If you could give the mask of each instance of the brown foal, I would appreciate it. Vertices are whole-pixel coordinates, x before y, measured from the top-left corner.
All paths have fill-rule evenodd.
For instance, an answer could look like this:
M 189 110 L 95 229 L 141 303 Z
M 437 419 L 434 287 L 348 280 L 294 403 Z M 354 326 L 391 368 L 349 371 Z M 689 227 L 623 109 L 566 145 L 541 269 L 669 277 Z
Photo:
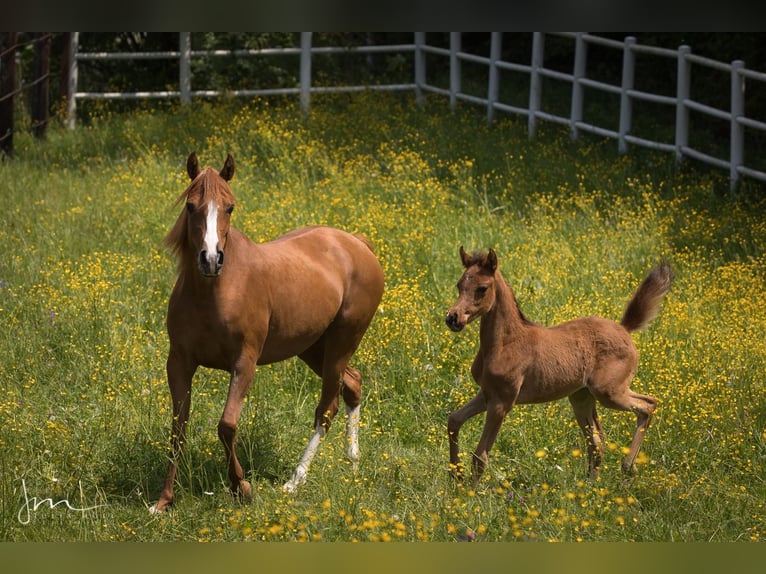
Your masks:
M 488 455 L 506 415 L 516 404 L 544 403 L 568 397 L 579 425 L 587 440 L 589 476 L 596 478 L 603 456 L 605 439 L 596 410 L 597 401 L 607 408 L 633 412 L 637 417 L 637 426 L 629 450 L 622 463 L 624 472 L 631 472 L 646 431 L 657 405 L 656 398 L 631 391 L 629 385 L 637 370 L 637 350 L 628 332 L 643 329 L 657 314 L 661 301 L 670 288 L 673 278 L 672 268 L 664 263 L 650 271 L 629 302 L 620 323 L 597 317 L 584 317 L 548 328 L 529 322 L 519 310 L 513 291 L 500 274 L 496 252 L 467 254 L 461 246 L 460 255 L 465 270 L 457 285 L 459 297 L 447 313 L 446 324 L 455 332 L 460 331 L 475 318 L 480 317 L 480 345 L 470 371 L 480 388 L 475 397 L 450 415 L 448 425 L 451 469 L 455 477 L 463 476 L 459 457 L 458 436 L 461 427 L 469 418 L 486 411 L 485 425 L 472 459 L 473 483 L 477 483 L 488 462 Z

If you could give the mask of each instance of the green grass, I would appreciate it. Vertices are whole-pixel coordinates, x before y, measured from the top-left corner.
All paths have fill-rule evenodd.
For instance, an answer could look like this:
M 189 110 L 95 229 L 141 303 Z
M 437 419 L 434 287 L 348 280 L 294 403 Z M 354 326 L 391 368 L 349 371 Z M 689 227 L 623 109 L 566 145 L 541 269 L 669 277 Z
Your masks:
M 766 220 L 763 188 L 747 183 L 736 198 L 729 197 L 725 175 L 674 166 L 671 157 L 645 151 L 620 157 L 613 142 L 588 138 L 574 143 L 560 130 L 543 126 L 536 141 L 527 140 L 524 122 L 507 117 L 488 127 L 480 110 L 464 107 L 453 113 L 437 99 L 418 111 L 409 98 L 366 94 L 315 100 L 307 121 L 293 103 L 199 104 L 111 116 L 106 108 L 78 130 L 52 129 L 44 144 L 22 134 L 16 141 L 16 159 L 0 162 L 0 246 L 0 323 L 6 335 L 0 339 L 0 541 L 219 540 L 379 540 L 746 541 L 766 538 L 764 468 L 766 452 L 765 345 Z M 227 373 L 201 370 L 195 379 L 188 447 L 179 473 L 176 505 L 167 515 L 151 516 L 165 472 L 171 413 L 163 365 L 168 344 L 163 321 L 176 266 L 161 244 L 177 213 L 172 203 L 186 185 L 185 160 L 191 150 L 218 169 L 229 151 L 239 167 L 232 186 L 239 202 L 233 224 L 261 242 L 304 224 L 328 224 L 371 236 L 387 277 L 382 306 L 354 360 L 364 375 L 360 466 L 355 473 L 344 459 L 343 417 L 339 414 L 311 468 L 306 486 L 290 497 L 281 491 L 308 440 L 319 388 L 317 379 L 295 359 L 259 369 L 241 419 L 238 450 L 255 495 L 246 505 L 228 496 L 222 450 L 215 433 L 227 390 Z M 600 410 L 609 445 L 600 480 L 585 481 L 584 445 L 566 401 L 516 408 L 504 423 L 483 482 L 475 491 L 448 480 L 446 416 L 476 393 L 468 370 L 479 339 L 476 325 L 457 335 L 447 330 L 442 319 L 456 293 L 460 244 L 469 249 L 493 247 L 527 317 L 546 325 L 593 313 L 617 319 L 645 272 L 664 256 L 674 264 L 678 279 L 657 320 L 635 339 L 642 357 L 634 387 L 662 400 L 634 477 L 622 477 L 618 465 L 635 423 L 633 415 Z M 466 424 L 460 440 L 466 454 L 476 447 L 482 416 Z

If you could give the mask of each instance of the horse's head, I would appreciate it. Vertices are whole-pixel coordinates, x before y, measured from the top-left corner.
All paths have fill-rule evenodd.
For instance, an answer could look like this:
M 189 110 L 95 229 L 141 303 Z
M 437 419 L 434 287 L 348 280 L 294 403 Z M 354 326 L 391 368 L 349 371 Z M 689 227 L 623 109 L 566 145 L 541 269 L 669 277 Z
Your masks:
M 446 323 L 451 330 L 457 332 L 462 330 L 465 326 L 476 318 L 485 314 L 493 307 L 495 300 L 495 286 L 497 265 L 498 265 L 496 253 L 491 248 L 487 254 L 479 253 L 467 255 L 461 245 L 459 252 L 465 270 L 457 284 L 458 298 L 448 312 L 446 318 Z
M 220 173 L 212 168 L 200 169 L 196 154 L 192 152 L 187 161 L 187 173 L 192 181 L 185 193 L 186 203 L 185 207 L 187 222 L 186 228 L 188 245 L 194 255 L 198 269 L 203 276 L 214 277 L 220 275 L 224 262 L 224 253 L 229 232 L 230 218 L 234 208 L 235 198 L 228 184 L 234 174 L 235 166 L 233 158 L 229 153 Z

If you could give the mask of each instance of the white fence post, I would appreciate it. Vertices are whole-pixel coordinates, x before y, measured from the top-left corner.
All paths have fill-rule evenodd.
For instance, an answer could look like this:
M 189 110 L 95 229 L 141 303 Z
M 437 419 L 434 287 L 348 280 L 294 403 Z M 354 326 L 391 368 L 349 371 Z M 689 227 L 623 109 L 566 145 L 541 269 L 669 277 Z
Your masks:
M 540 108 L 541 98 L 541 77 L 540 70 L 543 66 L 544 54 L 544 34 L 536 31 L 533 35 L 533 40 L 530 77 L 529 103 L 528 118 L 528 134 L 530 138 L 534 138 L 536 131 L 536 115 Z
M 423 47 L 425 44 L 425 32 L 415 32 L 414 37 L 415 49 L 414 62 L 416 101 L 418 107 L 423 106 L 423 87 L 426 83 L 426 65 L 425 54 Z
M 310 104 L 311 72 L 311 62 L 312 32 L 301 32 L 301 39 L 300 74 L 300 105 L 303 113 L 308 115 Z
M 635 55 L 633 50 L 633 46 L 636 42 L 636 37 L 626 37 L 624 44 L 622 78 L 620 104 L 620 119 L 618 135 L 618 147 L 619 153 L 627 153 L 628 149 L 628 145 L 625 136 L 631 131 L 632 117 L 632 99 L 628 92 L 633 89 L 634 85 Z
M 579 135 L 579 129 L 576 124 L 582 121 L 583 117 L 584 87 L 580 80 L 585 77 L 586 72 L 587 54 L 587 44 L 584 38 L 584 33 L 581 32 L 576 34 L 575 45 L 575 52 L 573 73 L 570 121 L 570 131 L 572 139 L 578 139 Z
M 492 32 L 491 37 L 490 57 L 489 68 L 488 94 L 487 115 L 488 122 L 492 122 L 494 118 L 494 103 L 498 100 L 499 90 L 499 70 L 496 64 L 501 57 L 502 45 L 502 32 Z
M 191 98 L 191 36 L 190 32 L 179 32 L 179 75 L 180 99 L 182 104 L 191 104 Z
M 72 32 L 70 37 L 69 58 L 69 65 L 67 87 L 67 124 L 68 128 L 73 129 L 76 123 L 76 96 L 78 77 L 78 72 L 77 55 L 79 40 L 79 32 Z
M 683 159 L 684 154 L 683 150 L 688 146 L 689 120 L 689 110 L 685 102 L 690 98 L 690 86 L 691 64 L 687 57 L 691 52 L 691 48 L 686 45 L 681 45 L 678 50 L 677 71 L 677 78 L 675 147 L 676 161 L 679 162 Z
M 450 32 L 450 106 L 454 111 L 457 101 L 457 95 L 461 90 L 461 63 L 458 54 L 461 50 L 461 32 Z
M 741 72 L 745 66 L 744 61 L 740 60 L 732 61 L 731 70 L 731 112 L 730 145 L 730 188 L 733 192 L 737 185 L 739 178 L 739 173 L 738 168 L 744 163 L 744 128 L 740 122 L 740 118 L 745 115 L 744 105 L 745 79 Z

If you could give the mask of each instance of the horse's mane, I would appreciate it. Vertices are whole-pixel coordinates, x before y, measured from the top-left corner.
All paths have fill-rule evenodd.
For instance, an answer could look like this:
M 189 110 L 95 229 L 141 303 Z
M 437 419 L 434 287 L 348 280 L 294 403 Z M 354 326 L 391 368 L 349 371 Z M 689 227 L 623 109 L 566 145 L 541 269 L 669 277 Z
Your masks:
M 178 197 L 174 203 L 175 207 L 182 203 L 193 202 L 197 205 L 202 205 L 210 198 L 216 200 L 220 199 L 225 203 L 234 204 L 235 200 L 234 196 L 225 180 L 220 177 L 218 171 L 213 168 L 205 168 Z M 187 246 L 188 240 L 187 228 L 188 220 L 186 209 L 182 209 L 174 225 L 164 239 L 164 244 L 176 257 L 180 257 Z

